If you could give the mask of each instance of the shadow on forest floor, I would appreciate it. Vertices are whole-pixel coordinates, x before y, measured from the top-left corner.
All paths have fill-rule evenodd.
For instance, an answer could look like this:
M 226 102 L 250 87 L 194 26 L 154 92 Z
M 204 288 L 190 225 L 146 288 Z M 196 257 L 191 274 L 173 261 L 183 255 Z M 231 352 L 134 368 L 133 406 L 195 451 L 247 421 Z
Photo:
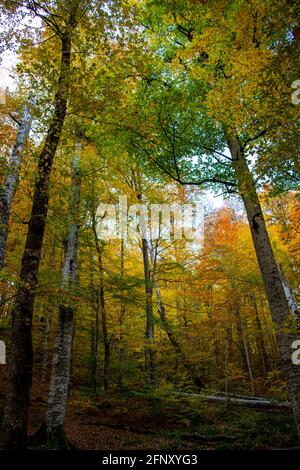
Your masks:
M 275 409 L 261 410 L 230 405 L 226 408 L 223 404 L 207 403 L 201 399 L 163 393 L 131 393 L 124 395 L 111 392 L 107 397 L 100 395 L 97 399 L 93 399 L 85 392 L 73 391 L 70 396 L 65 428 L 68 438 L 80 449 L 110 450 L 125 449 L 150 449 L 157 450 L 172 449 L 176 450 L 219 449 L 272 449 L 297 447 L 298 441 L 292 415 L 288 409 Z M 34 432 L 42 422 L 47 400 L 33 393 L 30 414 L 30 433 Z

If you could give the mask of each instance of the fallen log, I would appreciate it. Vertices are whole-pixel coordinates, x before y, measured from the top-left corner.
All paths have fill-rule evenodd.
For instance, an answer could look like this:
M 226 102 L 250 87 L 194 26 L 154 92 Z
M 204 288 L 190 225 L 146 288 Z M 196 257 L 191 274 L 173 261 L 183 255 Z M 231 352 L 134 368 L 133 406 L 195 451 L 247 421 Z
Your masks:
M 216 434 L 218 435 L 209 436 L 203 435 L 196 432 L 194 433 L 186 433 L 180 434 L 180 438 L 191 440 L 211 441 L 233 441 L 237 439 L 237 437 L 236 436 L 228 435 Z
M 199 398 L 205 401 L 212 402 L 221 403 L 225 403 L 233 405 L 243 406 L 257 408 L 290 408 L 290 404 L 287 402 L 279 402 L 271 400 L 261 399 L 249 399 L 235 398 L 222 396 L 204 395 L 188 393 L 180 393 L 182 395 L 194 398 Z
M 215 396 L 222 396 L 236 398 L 246 399 L 264 401 L 269 401 L 271 400 L 264 397 L 260 397 L 248 395 L 244 395 L 231 393 L 228 393 L 220 391 L 215 391 L 217 392 L 213 392 L 217 395 Z

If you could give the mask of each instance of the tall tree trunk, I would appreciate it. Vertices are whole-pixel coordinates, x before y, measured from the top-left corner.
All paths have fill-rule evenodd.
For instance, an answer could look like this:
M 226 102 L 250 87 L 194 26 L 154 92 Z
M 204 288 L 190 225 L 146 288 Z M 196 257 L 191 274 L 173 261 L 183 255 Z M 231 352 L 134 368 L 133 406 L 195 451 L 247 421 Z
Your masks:
M 49 350 L 48 352 L 49 344 L 49 339 L 51 330 L 53 313 L 53 305 L 48 301 L 46 311 L 46 320 L 44 338 L 43 357 L 41 375 L 41 384 L 45 384 L 46 380 L 48 364 Z M 53 268 L 55 267 L 55 241 L 53 238 L 51 248 L 50 267 Z
M 254 386 L 253 373 L 252 367 L 249 350 L 244 323 L 241 319 L 241 325 L 242 335 L 245 353 L 247 365 L 250 381 L 251 386 L 251 390 L 253 397 L 255 394 L 255 390 Z
M 72 306 L 63 304 L 59 308 L 58 320 L 52 365 L 47 410 L 45 420 L 45 441 L 50 443 L 55 448 L 63 448 L 68 447 L 65 436 L 64 429 L 64 422 L 66 410 L 67 399 L 69 380 L 73 333 L 74 329 L 74 310 Z
M 70 206 L 70 222 L 68 228 L 62 272 L 62 285 L 63 297 L 61 305 L 59 306 L 58 319 L 51 373 L 48 401 L 45 422 L 36 436 L 37 442 L 45 440 L 49 445 L 58 448 L 68 448 L 69 444 L 64 432 L 64 423 L 66 411 L 70 372 L 74 325 L 74 303 L 67 298 L 74 288 L 77 274 L 78 234 L 79 228 L 78 219 L 80 199 L 80 184 L 81 186 L 79 163 L 79 158 L 76 154 L 72 163 L 72 176 Z
M 99 309 L 100 311 L 99 300 L 98 289 L 95 289 L 94 310 L 94 323 L 91 330 L 92 340 L 92 371 L 91 375 L 93 392 L 95 396 L 98 394 L 99 388 Z
M 250 293 L 250 297 L 253 307 L 255 316 L 255 320 L 257 328 L 258 345 L 259 347 L 261 362 L 261 369 L 263 377 L 266 377 L 267 367 L 267 354 L 264 341 L 264 337 L 260 319 L 256 297 L 254 293 Z
M 24 449 L 27 445 L 27 438 L 29 395 L 32 382 L 33 353 L 32 346 L 32 319 L 37 281 L 48 208 L 50 175 L 54 158 L 64 123 L 66 113 L 68 96 L 71 47 L 71 37 L 68 29 L 61 37 L 61 53 L 62 51 L 58 89 L 55 98 L 55 111 L 47 135 L 45 143 L 38 162 L 37 175 L 34 191 L 33 202 L 24 251 L 21 264 L 20 281 L 12 311 L 11 350 L 9 361 L 7 389 L 0 443 L 0 447 L 4 449 Z
M 300 368 L 292 363 L 291 357 L 293 352 L 292 343 L 297 337 L 295 333 L 297 329 L 293 324 L 295 321 L 290 322 L 291 329 L 288 332 L 286 325 L 290 317 L 290 309 L 282 284 L 277 264 L 274 255 L 256 189 L 255 183 L 252 174 L 249 169 L 243 149 L 237 137 L 229 136 L 227 140 L 231 154 L 233 167 L 235 171 L 238 183 L 240 193 L 243 199 L 251 232 L 252 238 L 266 293 L 270 309 L 273 322 L 275 323 L 277 340 L 280 353 L 283 370 L 288 386 L 289 398 L 292 405 L 294 417 L 300 439 Z
M 124 283 L 125 265 L 124 253 L 125 249 L 125 244 L 123 238 L 120 243 L 120 271 L 122 287 L 122 292 L 120 305 L 119 326 L 120 330 L 119 345 L 119 364 L 118 385 L 120 390 L 122 391 L 126 389 L 125 378 L 125 319 L 126 303 L 126 299 L 123 294 Z
M 154 332 L 154 326 L 153 303 L 152 304 L 153 289 L 151 275 L 148 241 L 144 237 L 142 240 L 143 267 L 144 265 L 144 280 L 146 300 L 146 320 L 145 343 L 145 370 L 148 381 L 151 387 L 156 387 L 156 375 L 155 371 L 156 367 L 156 352 L 154 348 L 155 335 Z
M 44 337 L 44 349 L 42 365 L 41 376 L 41 384 L 45 384 L 47 372 L 48 360 L 48 345 L 51 328 L 53 310 L 52 305 L 48 304 L 46 314 L 45 336 Z
M 181 361 L 189 375 L 192 380 L 197 387 L 202 388 L 204 385 L 202 381 L 199 377 L 196 370 L 183 352 L 178 341 L 175 336 L 173 329 L 166 316 L 166 311 L 165 306 L 163 302 L 159 286 L 157 281 L 155 279 L 154 284 L 155 282 L 156 293 L 161 321 L 167 335 L 175 351 L 177 356 Z
M 12 148 L 9 161 L 8 172 L 4 184 L 0 191 L 0 270 L 3 266 L 5 253 L 8 233 L 8 224 L 13 200 L 17 187 L 25 146 L 32 124 L 32 109 L 35 104 L 35 99 L 31 98 L 25 106 L 19 126 L 14 144 Z
M 140 231 L 142 246 L 142 250 L 144 273 L 145 299 L 146 321 L 146 325 L 144 343 L 144 366 L 146 377 L 146 381 L 151 388 L 155 388 L 157 384 L 156 377 L 156 352 L 154 346 L 155 340 L 154 319 L 152 298 L 153 296 L 153 279 L 151 275 L 151 271 L 149 253 L 149 247 L 144 230 L 141 222 Z M 143 199 L 142 194 L 142 181 L 140 171 L 140 167 L 136 169 L 132 169 L 132 188 L 135 192 L 137 198 L 141 203 Z M 154 275 L 155 266 L 152 273 Z
M 282 284 L 286 297 L 290 310 L 293 315 L 298 316 L 298 320 L 300 320 L 299 314 L 298 307 L 294 293 L 287 279 L 286 278 L 285 274 L 281 265 L 278 265 L 279 273 L 281 280 Z
M 105 392 L 108 391 L 109 385 L 110 358 L 110 340 L 108 332 L 107 323 L 107 318 L 105 302 L 104 287 L 103 255 L 103 247 L 100 243 L 98 238 L 96 222 L 95 214 L 94 212 L 92 221 L 93 227 L 93 231 L 98 260 L 99 284 L 99 302 L 101 318 L 102 334 L 103 338 L 104 350 L 104 366 L 103 373 L 104 375 L 103 380 L 104 388 Z
M 240 308 L 240 302 L 238 294 L 236 294 L 234 300 L 233 312 L 235 317 L 236 322 L 237 336 L 237 344 L 239 349 L 241 360 L 242 368 L 246 371 L 248 370 L 248 366 L 247 361 L 245 346 L 243 332 L 241 315 Z
M 225 391 L 224 389 L 225 397 L 225 409 L 227 409 L 228 405 L 228 388 L 229 382 L 228 369 L 230 353 L 230 345 L 232 341 L 232 324 L 230 324 L 227 328 L 227 337 L 225 351 L 225 362 L 224 367 L 225 375 L 224 380 L 225 384 Z

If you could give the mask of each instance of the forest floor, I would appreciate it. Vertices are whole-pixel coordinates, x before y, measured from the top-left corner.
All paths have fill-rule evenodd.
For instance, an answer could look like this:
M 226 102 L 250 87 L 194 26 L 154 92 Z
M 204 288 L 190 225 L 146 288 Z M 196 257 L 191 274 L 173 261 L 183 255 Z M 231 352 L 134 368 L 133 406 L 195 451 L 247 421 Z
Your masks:
M 96 400 L 91 398 L 86 391 L 71 391 L 65 425 L 67 436 L 78 449 L 128 450 L 141 449 L 166 450 L 237 449 L 273 449 L 292 448 L 298 445 L 297 437 L 292 415 L 288 409 L 273 408 L 266 410 L 212 403 L 208 403 L 202 400 L 170 393 L 133 393 L 123 394 L 111 393 L 105 397 L 102 393 Z M 47 404 L 46 397 L 33 392 L 30 413 L 30 433 L 34 433 L 42 422 Z M 1 395 L 0 405 L 3 405 L 3 395 Z
M 273 449 L 292 448 L 298 445 L 297 435 L 291 412 L 287 409 L 274 408 L 266 410 L 212 403 L 208 403 L 201 399 L 188 397 L 170 393 L 130 393 L 126 395 L 111 393 L 105 397 L 101 395 L 96 400 L 91 398 L 86 391 L 81 392 L 73 391 L 70 396 L 66 422 L 66 434 L 78 449 L 103 449 L 107 450 L 128 449 L 181 450 L 221 449 Z M 30 416 L 30 432 L 34 432 L 39 427 L 45 412 L 46 400 L 37 395 L 33 395 Z

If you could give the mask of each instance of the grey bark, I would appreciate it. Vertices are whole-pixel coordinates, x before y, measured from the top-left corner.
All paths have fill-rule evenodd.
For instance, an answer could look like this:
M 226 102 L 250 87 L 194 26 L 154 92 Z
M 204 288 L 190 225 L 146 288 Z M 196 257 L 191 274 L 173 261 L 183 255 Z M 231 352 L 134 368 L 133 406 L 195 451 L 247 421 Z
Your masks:
M 0 191 L 0 270 L 3 266 L 8 234 L 8 227 L 10 214 L 13 200 L 17 187 L 26 142 L 29 135 L 32 123 L 32 109 L 35 104 L 35 98 L 30 98 L 28 104 L 26 104 L 23 113 L 16 136 L 14 144 L 11 151 L 9 162 L 7 175 L 3 185 Z
M 100 311 L 98 290 L 95 288 L 94 311 L 94 323 L 91 330 L 92 342 L 92 387 L 95 396 L 99 390 L 99 309 Z
M 192 380 L 197 387 L 202 388 L 204 384 L 202 382 L 198 375 L 196 370 L 192 364 L 183 352 L 181 348 L 179 343 L 176 338 L 172 327 L 167 318 L 165 306 L 163 302 L 158 282 L 154 278 L 154 281 L 156 292 L 160 316 L 162 324 L 173 347 L 175 351 L 177 356 L 181 361 L 189 375 Z
M 250 293 L 250 297 L 253 307 L 255 316 L 255 320 L 257 329 L 257 335 L 259 351 L 260 352 L 261 364 L 262 374 L 264 378 L 266 376 L 267 368 L 267 354 L 264 341 L 264 337 L 260 319 L 256 297 L 254 293 Z
M 226 403 L 236 405 L 249 407 L 256 408 L 290 408 L 290 404 L 286 402 L 280 402 L 263 399 L 259 400 L 260 399 L 252 399 L 232 398 L 230 395 L 224 396 L 202 395 L 200 394 L 184 393 L 184 391 L 181 395 L 193 397 L 202 399 L 206 401 L 213 402 Z
M 300 440 L 300 367 L 292 363 L 292 343 L 297 337 L 297 323 L 294 316 L 291 320 L 290 309 L 282 284 L 277 264 L 274 255 L 256 189 L 255 183 L 252 174 L 249 169 L 243 148 L 237 138 L 232 136 L 227 136 L 228 145 L 231 153 L 233 167 L 235 171 L 241 196 L 242 196 L 248 219 L 253 242 L 271 313 L 272 319 L 275 324 L 277 341 L 280 353 L 283 371 L 288 387 L 289 399 L 291 403 L 294 417 Z
M 126 303 L 126 299 L 122 293 L 120 305 L 119 324 L 120 331 L 119 336 L 119 365 L 118 384 L 121 391 L 126 388 L 125 379 L 125 321 Z M 125 262 L 124 255 L 125 245 L 123 238 L 120 243 L 120 272 L 121 276 L 122 288 L 123 289 L 124 278 L 125 272 Z
M 48 345 L 51 328 L 52 320 L 52 316 L 53 312 L 52 305 L 49 304 L 47 307 L 46 320 L 45 330 L 44 343 L 44 351 L 42 364 L 41 377 L 41 383 L 45 385 L 48 362 L 49 351 L 48 350 Z
M 152 300 L 153 294 L 153 286 L 152 282 L 151 273 L 149 253 L 149 248 L 147 240 L 143 237 L 142 242 L 143 265 L 144 267 L 144 277 L 146 309 L 146 319 L 145 342 L 145 369 L 148 380 L 151 387 L 156 387 L 156 352 L 154 348 L 155 337 L 154 326 L 153 304 Z
M 250 379 L 251 388 L 252 394 L 253 396 L 255 393 L 253 377 L 253 372 L 252 367 L 249 350 L 248 343 L 246 336 L 245 328 L 244 323 L 245 322 L 241 321 L 241 326 L 243 341 L 246 358 L 247 366 Z
M 107 324 L 107 317 L 105 301 L 104 271 L 103 268 L 103 246 L 99 240 L 97 232 L 96 216 L 94 211 L 92 215 L 92 227 L 94 236 L 94 240 L 97 254 L 98 262 L 99 284 L 99 289 L 98 293 L 99 297 L 99 303 L 101 319 L 102 334 L 104 347 L 104 359 L 103 378 L 104 392 L 108 391 L 109 385 L 110 361 L 110 341 Z
M 245 344 L 243 334 L 242 326 L 242 322 L 240 310 L 240 304 L 239 297 L 236 292 L 236 294 L 234 300 L 233 312 L 235 317 L 236 322 L 237 336 L 237 342 L 240 354 L 242 366 L 245 371 L 247 371 L 248 367 L 247 359 L 246 355 Z
M 4 415 L 1 428 L 0 446 L 5 449 L 24 449 L 27 445 L 28 416 L 30 395 L 30 390 L 32 383 L 33 357 L 32 334 L 32 320 L 36 291 L 38 283 L 38 272 L 40 263 L 49 202 L 49 190 L 51 171 L 56 151 L 58 146 L 66 115 L 69 87 L 69 75 L 71 63 L 71 30 L 76 26 L 72 12 L 66 30 L 60 35 L 61 45 L 61 59 L 59 76 L 53 116 L 49 126 L 45 141 L 38 159 L 37 174 L 33 194 L 33 202 L 30 215 L 26 240 L 21 262 L 20 277 L 11 314 L 12 319 L 11 330 L 11 349 L 8 364 L 7 389 L 5 400 Z
M 76 154 L 72 164 L 72 181 L 71 185 L 70 218 L 66 243 L 64 259 L 62 271 L 62 289 L 64 297 L 59 309 L 58 321 L 53 358 L 49 391 L 48 403 L 45 420 L 46 430 L 47 435 L 51 438 L 62 432 L 65 418 L 67 400 L 69 381 L 74 325 L 74 305 L 67 298 L 68 293 L 72 290 L 76 281 L 77 269 L 78 239 L 79 224 L 78 223 L 78 216 L 80 200 L 80 181 L 79 158 Z
M 289 283 L 286 278 L 285 274 L 281 265 L 280 264 L 278 265 L 279 273 L 280 277 L 285 294 L 291 313 L 300 319 L 299 316 L 298 306 L 296 300 L 294 293 Z

